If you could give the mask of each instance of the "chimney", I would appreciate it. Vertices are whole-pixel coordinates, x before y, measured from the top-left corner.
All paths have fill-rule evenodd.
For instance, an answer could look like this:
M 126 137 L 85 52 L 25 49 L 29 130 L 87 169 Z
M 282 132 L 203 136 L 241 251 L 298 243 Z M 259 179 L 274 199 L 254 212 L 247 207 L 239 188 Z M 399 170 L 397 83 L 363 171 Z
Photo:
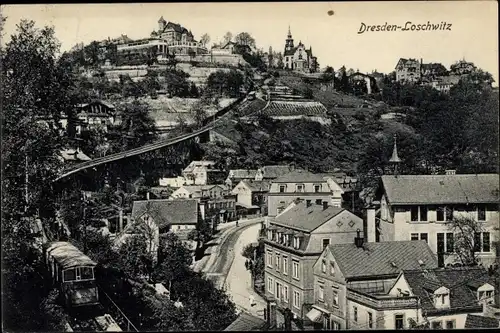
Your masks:
M 365 227 L 366 241 L 369 242 L 375 242 L 375 230 L 376 226 L 375 217 L 375 207 L 371 205 L 366 208 L 366 218 Z
M 276 303 L 273 296 L 272 298 L 272 296 L 268 298 L 267 303 L 266 320 L 268 325 L 268 329 L 276 327 L 277 319 L 276 307 Z
M 453 170 L 449 169 L 451 170 L 446 170 L 446 175 L 455 175 L 456 174 L 456 170 Z
M 328 201 L 323 201 L 323 210 L 326 210 L 328 207 Z
M 357 237 L 354 238 L 356 239 L 354 239 L 356 247 L 360 248 L 363 247 L 363 239 L 360 235 L 360 229 L 357 229 Z
M 306 200 L 306 207 L 310 207 L 311 205 L 311 200 L 307 199 L 309 200 Z

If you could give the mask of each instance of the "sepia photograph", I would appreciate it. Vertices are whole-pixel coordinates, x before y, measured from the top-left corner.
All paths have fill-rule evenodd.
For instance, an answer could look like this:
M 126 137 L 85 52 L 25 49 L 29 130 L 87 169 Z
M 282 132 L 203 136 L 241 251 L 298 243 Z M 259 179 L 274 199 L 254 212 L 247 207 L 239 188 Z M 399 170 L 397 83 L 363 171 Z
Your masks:
M 2 329 L 7 332 L 289 331 L 453 329 L 500 329 L 500 218 L 498 1 L 420 1 L 215 2 L 12 4 L 0 5 Z

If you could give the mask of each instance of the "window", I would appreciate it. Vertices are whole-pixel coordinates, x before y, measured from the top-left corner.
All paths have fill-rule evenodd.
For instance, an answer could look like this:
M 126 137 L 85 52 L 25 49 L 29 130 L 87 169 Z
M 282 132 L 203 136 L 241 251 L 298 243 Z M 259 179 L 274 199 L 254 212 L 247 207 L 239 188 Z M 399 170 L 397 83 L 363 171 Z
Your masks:
M 432 329 L 441 329 L 442 327 L 442 321 L 433 321 L 432 324 Z
M 337 321 L 332 321 L 332 329 L 335 330 L 340 330 L 340 323 L 336 322 Z
M 446 329 L 454 329 L 456 325 L 456 324 L 455 320 L 447 320 L 446 323 Z
M 353 321 L 356 322 L 358 321 L 358 314 L 357 307 L 355 306 L 353 306 Z
M 272 294 L 273 294 L 273 282 L 272 278 L 268 277 L 268 292 Z
M 323 259 L 322 261 L 321 270 L 323 273 L 326 273 L 326 260 Z
M 286 188 L 286 185 L 280 185 L 279 188 L 279 192 L 281 193 L 285 192 Z
M 317 205 L 321 205 L 322 203 L 322 199 L 316 199 L 316 201 L 315 201 Z
M 446 219 L 447 221 L 451 221 L 453 218 L 453 208 L 449 207 L 447 207 L 446 210 Z
M 323 286 L 319 286 L 318 291 L 318 297 L 319 301 L 324 301 L 324 288 Z
M 300 306 L 299 303 L 300 305 L 300 295 L 298 291 L 294 291 L 293 296 L 293 306 L 297 308 L 301 307 Z
M 278 282 L 276 282 L 276 287 L 275 292 L 276 290 L 275 295 L 278 300 L 282 299 L 281 298 L 281 284 Z
M 485 221 L 486 219 L 486 206 L 484 205 L 479 205 L 477 209 L 478 211 L 478 221 Z
M 293 261 L 293 278 L 298 279 L 299 279 L 299 263 L 297 261 Z
M 323 247 L 324 250 L 330 243 L 330 239 L 323 239 L 322 241 Z
M 368 326 L 369 328 L 373 328 L 373 314 L 370 312 L 368 312 Z
M 93 279 L 93 269 L 89 267 L 82 267 L 81 270 L 81 278 L 85 280 L 89 279 Z
M 414 241 L 419 240 L 419 234 L 417 233 L 411 233 L 411 240 Z
M 74 269 L 68 269 L 63 272 L 63 281 L 72 281 L 76 280 L 76 276 L 75 271 Z
M 411 214 L 411 221 L 418 221 L 418 206 L 412 206 L 410 210 Z
M 426 233 L 421 233 L 420 236 L 420 240 L 424 240 L 427 244 L 428 242 L 428 234 Z
M 399 314 L 395 315 L 395 329 L 399 330 L 400 329 L 404 329 L 404 315 L 402 314 Z
M 436 217 L 437 221 L 444 221 L 444 215 L 445 207 L 437 207 L 436 214 L 437 214 Z
M 283 256 L 283 273 L 284 275 L 288 275 L 288 261 L 286 256 Z
M 314 185 L 314 192 L 316 193 L 320 192 L 321 188 L 321 185 Z
M 333 287 L 332 293 L 333 295 L 332 300 L 333 304 L 332 304 L 333 306 L 338 307 L 338 301 L 339 295 L 338 297 L 338 292 L 337 288 Z
M 279 254 L 277 252 L 276 255 L 275 260 L 276 270 L 279 271 L 280 269 L 280 263 L 281 259 Z
M 446 233 L 446 252 L 451 253 L 455 252 L 454 251 L 454 234 L 452 233 Z
M 273 267 L 272 262 L 272 251 L 268 251 L 267 254 L 267 266 L 272 268 Z
M 285 285 L 283 287 L 283 298 L 284 302 L 287 302 L 287 304 L 289 300 L 288 295 L 288 287 L 289 286 Z
M 427 206 L 420 206 L 420 221 L 427 221 L 428 219 L 427 214 L 428 216 L 428 210 Z
M 296 192 L 304 192 L 304 185 L 302 184 L 297 184 L 296 187 Z

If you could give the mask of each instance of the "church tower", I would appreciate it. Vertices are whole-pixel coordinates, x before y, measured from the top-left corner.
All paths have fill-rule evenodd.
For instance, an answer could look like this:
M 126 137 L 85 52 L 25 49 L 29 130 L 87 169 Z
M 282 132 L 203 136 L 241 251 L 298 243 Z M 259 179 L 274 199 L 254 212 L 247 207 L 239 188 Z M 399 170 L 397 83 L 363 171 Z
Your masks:
M 389 161 L 390 165 L 394 166 L 393 167 L 393 173 L 396 178 L 398 175 L 398 165 L 403 161 L 399 158 L 397 150 L 397 136 L 395 133 L 394 137 L 394 141 L 393 152 L 390 160 Z
M 289 25 L 287 40 L 286 38 L 285 51 L 288 51 L 294 48 L 293 40 L 292 35 L 290 30 L 290 26 Z
M 161 17 L 158 21 L 158 31 L 161 32 L 163 31 L 167 22 L 164 19 L 162 15 Z

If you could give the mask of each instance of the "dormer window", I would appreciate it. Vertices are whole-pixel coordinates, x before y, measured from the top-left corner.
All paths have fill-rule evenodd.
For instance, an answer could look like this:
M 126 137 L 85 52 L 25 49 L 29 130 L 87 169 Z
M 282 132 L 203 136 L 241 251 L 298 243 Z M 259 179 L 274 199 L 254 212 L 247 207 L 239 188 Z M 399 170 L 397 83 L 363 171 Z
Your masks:
M 302 184 L 297 184 L 296 187 L 296 192 L 304 192 L 304 185 Z
M 440 309 L 449 308 L 450 306 L 450 294 L 449 289 L 443 286 L 434 291 L 434 305 L 436 309 Z
M 280 185 L 279 187 L 279 191 L 280 193 L 284 193 L 286 190 L 286 185 Z
M 489 304 L 494 304 L 494 288 L 491 284 L 486 283 L 485 284 L 479 287 L 477 291 L 477 297 L 479 302 Z

